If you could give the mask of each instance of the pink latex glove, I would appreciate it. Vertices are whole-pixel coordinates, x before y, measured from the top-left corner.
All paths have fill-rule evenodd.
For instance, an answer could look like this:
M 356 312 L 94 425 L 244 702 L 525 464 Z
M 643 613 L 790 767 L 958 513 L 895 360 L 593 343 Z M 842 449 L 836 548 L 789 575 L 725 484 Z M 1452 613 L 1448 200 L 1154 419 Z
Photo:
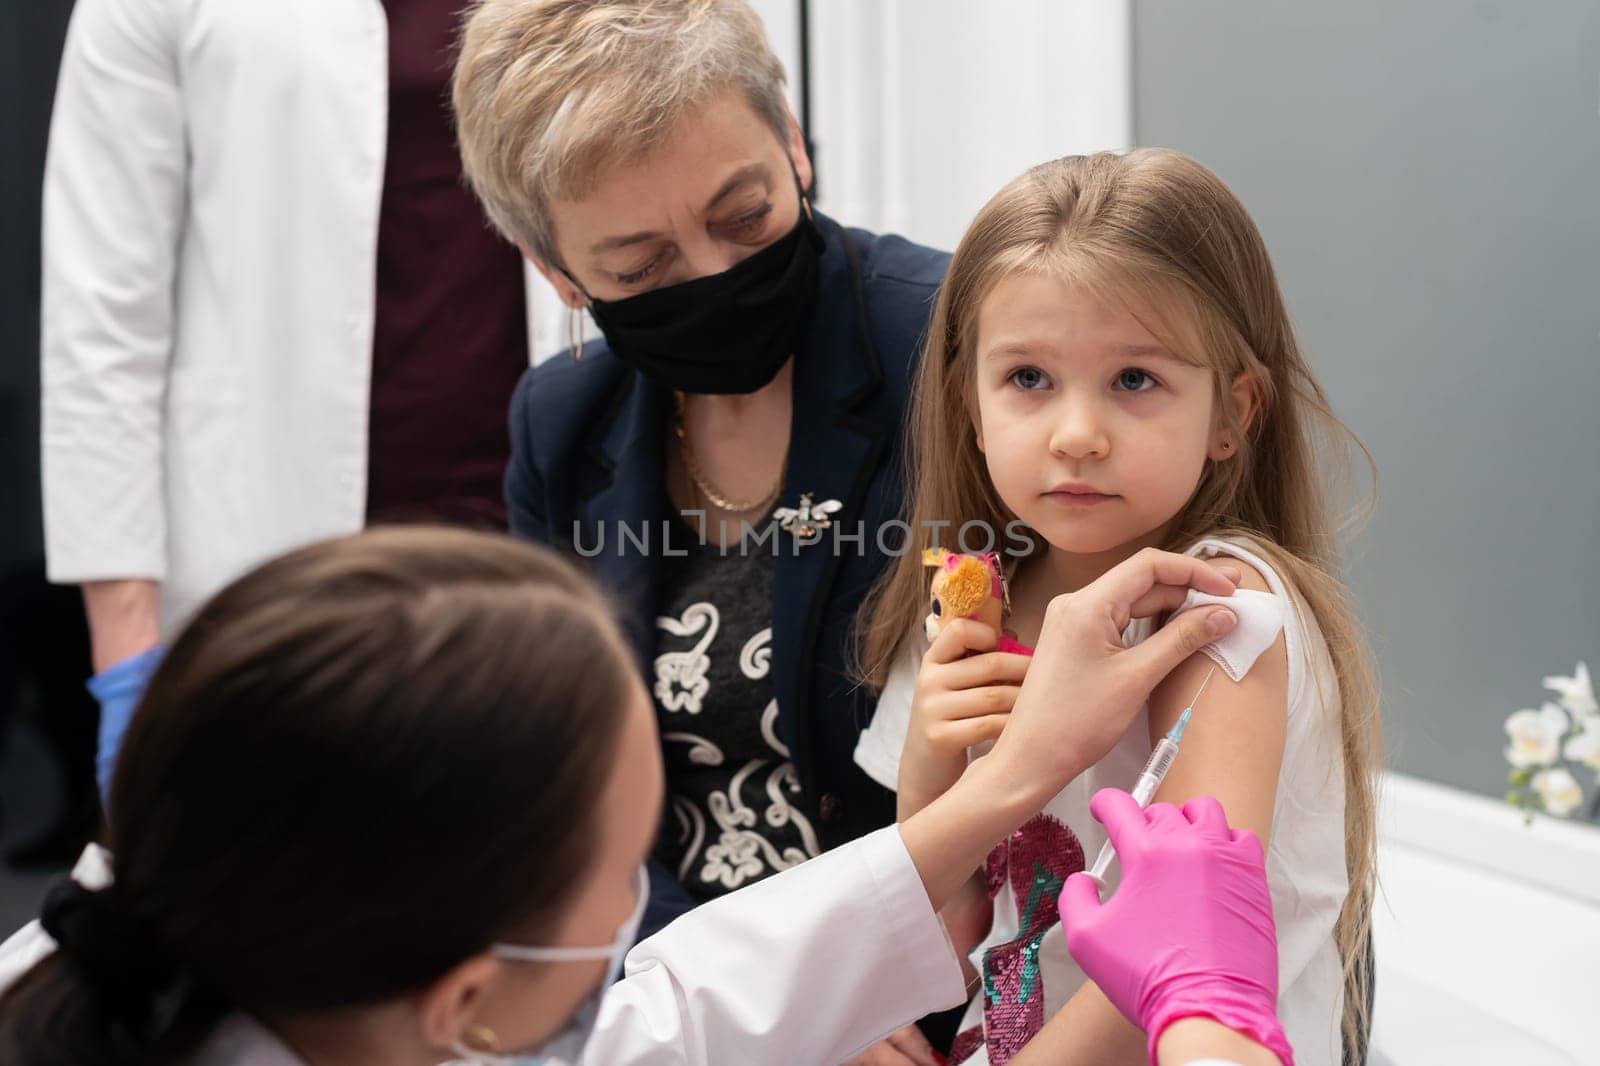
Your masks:
M 1166 1026 L 1184 1017 L 1206 1016 L 1274 1051 L 1286 1066 L 1293 1066 L 1292 1052 L 1277 1016 L 1278 968 L 1276 934 L 1261 845 L 1253 831 L 1230 829 L 1220 803 L 1210 796 L 1195 797 L 1180 809 L 1157 803 L 1142 811 L 1127 792 L 1109 788 L 1094 795 L 1089 809 L 1106 828 L 1123 870 L 1120 885 L 1108 901 L 1101 903 L 1095 882 L 1084 873 L 1073 874 L 1066 882 L 1058 904 L 1068 950 L 1085 972 L 1128 1019 L 1147 1033 L 1149 1061 L 1155 1064 L 1157 1041 Z

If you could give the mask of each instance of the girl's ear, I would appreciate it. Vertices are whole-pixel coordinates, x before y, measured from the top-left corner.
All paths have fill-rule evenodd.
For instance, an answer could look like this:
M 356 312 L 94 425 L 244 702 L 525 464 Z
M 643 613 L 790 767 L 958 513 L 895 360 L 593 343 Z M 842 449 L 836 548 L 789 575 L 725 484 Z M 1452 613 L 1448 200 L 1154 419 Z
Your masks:
M 1253 374 L 1241 373 L 1235 378 L 1226 398 L 1233 416 L 1232 423 L 1237 426 L 1240 433 L 1248 433 L 1260 411 L 1261 395 L 1259 383 Z M 1208 457 L 1214 461 L 1225 461 L 1238 453 L 1241 443 L 1236 432 L 1230 427 L 1227 419 L 1219 416 L 1211 444 L 1208 450 Z

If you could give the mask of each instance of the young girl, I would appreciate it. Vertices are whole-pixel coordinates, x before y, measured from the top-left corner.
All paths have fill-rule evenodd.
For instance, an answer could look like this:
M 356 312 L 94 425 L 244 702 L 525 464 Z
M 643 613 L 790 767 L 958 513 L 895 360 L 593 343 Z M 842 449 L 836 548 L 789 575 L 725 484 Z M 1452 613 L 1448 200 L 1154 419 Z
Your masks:
M 1030 525 L 1038 545 L 1011 573 L 1009 630 L 1032 645 L 1047 604 L 1146 547 L 1231 559 L 1255 595 L 1236 632 L 1170 674 L 1117 747 L 998 850 L 973 885 L 969 902 L 981 909 L 972 961 L 980 978 L 951 1061 L 1003 1063 L 1058 1012 L 1034 1043 L 1057 1063 L 1143 1062 L 1143 1043 L 1067 956 L 1053 904 L 1059 882 L 1094 859 L 1105 838 L 1086 806 L 1099 787 L 1131 787 L 1158 739 L 1211 676 L 1158 800 L 1178 803 L 1205 791 L 1220 798 L 1232 823 L 1254 829 L 1266 843 L 1281 956 L 1279 1010 L 1301 1066 L 1335 1063 L 1365 1050 L 1375 773 L 1380 748 L 1376 701 L 1357 623 L 1341 588 L 1315 460 L 1321 443 L 1344 436 L 1296 343 L 1263 241 L 1241 204 L 1212 172 L 1175 151 L 1145 150 L 1061 159 L 1032 169 L 989 201 L 964 236 L 943 284 L 920 371 L 912 428 L 912 528 L 924 531 L 978 522 L 997 532 L 1017 518 Z M 864 672 L 883 689 L 877 714 L 856 750 L 859 764 L 899 795 L 900 817 L 913 813 L 958 776 L 971 747 L 998 735 L 1030 659 L 993 651 L 998 634 L 978 622 L 947 624 L 930 649 L 919 637 L 929 580 L 916 552 L 903 554 L 862 612 Z M 1132 622 L 1122 636 L 1130 646 L 1150 637 L 1150 623 Z M 971 908 L 947 913 L 953 931 L 972 924 Z

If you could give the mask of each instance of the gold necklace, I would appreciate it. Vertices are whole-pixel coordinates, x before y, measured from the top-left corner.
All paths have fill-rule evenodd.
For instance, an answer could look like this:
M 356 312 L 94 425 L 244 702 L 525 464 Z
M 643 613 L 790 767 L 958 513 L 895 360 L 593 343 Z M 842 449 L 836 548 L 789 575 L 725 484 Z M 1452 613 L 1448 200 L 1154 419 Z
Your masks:
M 675 431 L 679 440 L 681 456 L 685 467 L 693 483 L 709 502 L 721 510 L 733 514 L 741 514 L 764 509 L 774 502 L 781 492 L 787 465 L 788 446 L 786 443 L 783 457 L 774 484 L 762 498 L 752 501 L 731 500 L 724 496 L 706 479 L 697 462 L 687 430 L 685 419 L 686 402 L 683 392 L 675 392 L 676 412 Z

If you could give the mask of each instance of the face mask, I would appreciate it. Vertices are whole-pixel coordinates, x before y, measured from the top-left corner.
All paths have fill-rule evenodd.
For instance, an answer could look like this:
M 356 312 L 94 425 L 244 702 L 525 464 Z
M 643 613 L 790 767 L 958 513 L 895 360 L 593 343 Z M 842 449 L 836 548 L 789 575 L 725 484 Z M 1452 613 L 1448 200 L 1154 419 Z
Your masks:
M 490 946 L 491 953 L 499 957 L 520 961 L 576 961 L 603 958 L 610 960 L 605 978 L 574 1011 L 562 1027 L 537 1048 L 523 1053 L 506 1055 L 471 1049 L 459 1043 L 451 1048 L 460 1058 L 449 1061 L 442 1066 L 578 1066 L 597 1023 L 601 1004 L 608 989 L 620 973 L 626 955 L 633 945 L 648 902 L 649 880 L 645 868 L 641 867 L 637 876 L 637 901 L 633 913 L 619 928 L 612 944 L 600 947 L 547 947 L 498 944 Z
M 591 300 L 589 309 L 613 353 L 662 386 L 687 393 L 708 394 L 751 393 L 770 383 L 791 355 L 804 330 L 816 297 L 818 266 L 824 241 L 812 218 L 809 203 L 802 196 L 800 217 L 790 233 L 723 272 L 616 301 Z

